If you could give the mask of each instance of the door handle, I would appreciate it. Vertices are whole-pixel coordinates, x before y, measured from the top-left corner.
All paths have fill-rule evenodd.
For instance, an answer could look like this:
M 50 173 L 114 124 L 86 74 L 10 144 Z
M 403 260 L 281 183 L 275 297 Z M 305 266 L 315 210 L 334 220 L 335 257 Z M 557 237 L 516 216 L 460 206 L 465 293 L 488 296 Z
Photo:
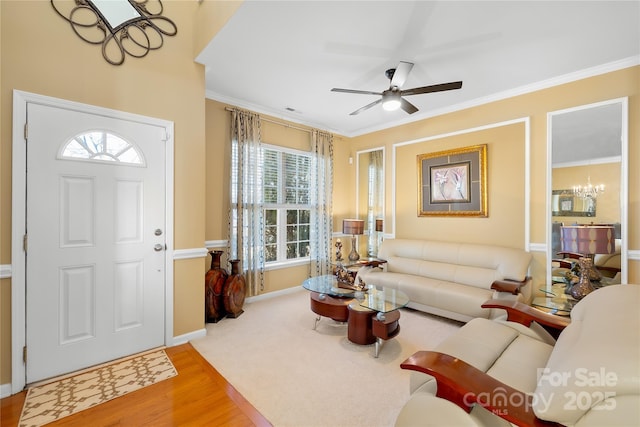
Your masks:
M 158 252 L 163 250 L 164 246 L 165 245 L 160 244 L 156 244 L 155 246 L 154 244 L 154 251 Z

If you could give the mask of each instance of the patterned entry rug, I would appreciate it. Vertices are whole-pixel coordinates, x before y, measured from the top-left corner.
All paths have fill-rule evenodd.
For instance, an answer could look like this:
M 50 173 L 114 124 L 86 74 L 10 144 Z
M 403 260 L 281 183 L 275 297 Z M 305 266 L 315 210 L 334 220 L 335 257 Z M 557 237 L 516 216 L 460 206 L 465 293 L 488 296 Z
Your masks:
M 176 376 L 177 372 L 164 350 L 158 350 L 102 366 L 93 370 L 46 384 L 30 388 L 27 394 L 19 423 L 20 427 L 40 426 L 57 420 L 158 382 Z

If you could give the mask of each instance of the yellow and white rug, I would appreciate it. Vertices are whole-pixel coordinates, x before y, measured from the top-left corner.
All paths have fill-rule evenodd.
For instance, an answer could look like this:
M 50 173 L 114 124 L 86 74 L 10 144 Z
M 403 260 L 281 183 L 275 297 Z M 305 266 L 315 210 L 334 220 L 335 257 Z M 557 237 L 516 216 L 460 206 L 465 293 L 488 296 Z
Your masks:
M 81 411 L 166 379 L 176 376 L 177 372 L 164 350 L 151 352 L 106 365 L 84 373 L 64 378 L 54 382 L 30 388 L 27 394 L 18 427 L 40 426 Z

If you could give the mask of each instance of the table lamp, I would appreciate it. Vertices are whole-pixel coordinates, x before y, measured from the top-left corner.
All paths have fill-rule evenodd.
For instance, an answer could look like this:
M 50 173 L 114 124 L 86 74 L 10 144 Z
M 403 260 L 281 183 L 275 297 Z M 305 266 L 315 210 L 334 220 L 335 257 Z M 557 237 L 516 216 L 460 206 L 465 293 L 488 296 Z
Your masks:
M 351 251 L 348 256 L 348 259 L 353 262 L 359 260 L 360 256 L 355 248 L 357 247 L 356 240 L 356 235 L 362 235 L 364 232 L 364 221 L 357 219 L 343 219 L 343 233 L 346 234 L 352 235 L 352 246 Z
M 599 281 L 602 276 L 594 266 L 594 254 L 609 254 L 615 252 L 615 231 L 613 226 L 584 225 L 586 226 L 561 226 L 561 243 L 563 251 L 575 253 L 581 255 L 578 261 L 580 268 L 580 275 L 579 282 L 571 288 L 570 293 L 573 298 L 579 300 L 594 290 L 591 280 L 592 276 L 595 281 Z

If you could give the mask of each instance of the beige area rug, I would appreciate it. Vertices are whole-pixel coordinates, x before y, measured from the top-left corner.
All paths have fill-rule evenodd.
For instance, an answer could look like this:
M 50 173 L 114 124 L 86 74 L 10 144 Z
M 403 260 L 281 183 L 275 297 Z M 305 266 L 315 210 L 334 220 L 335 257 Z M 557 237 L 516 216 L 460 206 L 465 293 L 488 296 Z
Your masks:
M 362 346 L 351 343 L 347 338 L 347 326 L 325 318 L 320 321 L 317 330 L 313 330 L 315 315 L 309 308 L 309 293 L 301 288 L 292 293 L 245 304 L 244 313 L 236 319 L 224 319 L 214 324 L 207 324 L 207 337 L 191 341 L 194 347 L 251 403 L 276 427 L 349 426 L 392 426 L 402 406 L 409 397 L 409 372 L 401 369 L 399 364 L 416 351 L 432 349 L 460 327 L 461 323 L 406 309 L 402 309 L 400 321 L 401 331 L 397 337 L 384 343 L 378 358 L 374 358 L 374 345 Z
M 121 360 L 74 376 L 69 376 L 54 382 L 29 388 L 19 423 L 20 427 L 40 426 L 57 420 L 169 378 L 176 376 L 178 373 L 163 349 Z

